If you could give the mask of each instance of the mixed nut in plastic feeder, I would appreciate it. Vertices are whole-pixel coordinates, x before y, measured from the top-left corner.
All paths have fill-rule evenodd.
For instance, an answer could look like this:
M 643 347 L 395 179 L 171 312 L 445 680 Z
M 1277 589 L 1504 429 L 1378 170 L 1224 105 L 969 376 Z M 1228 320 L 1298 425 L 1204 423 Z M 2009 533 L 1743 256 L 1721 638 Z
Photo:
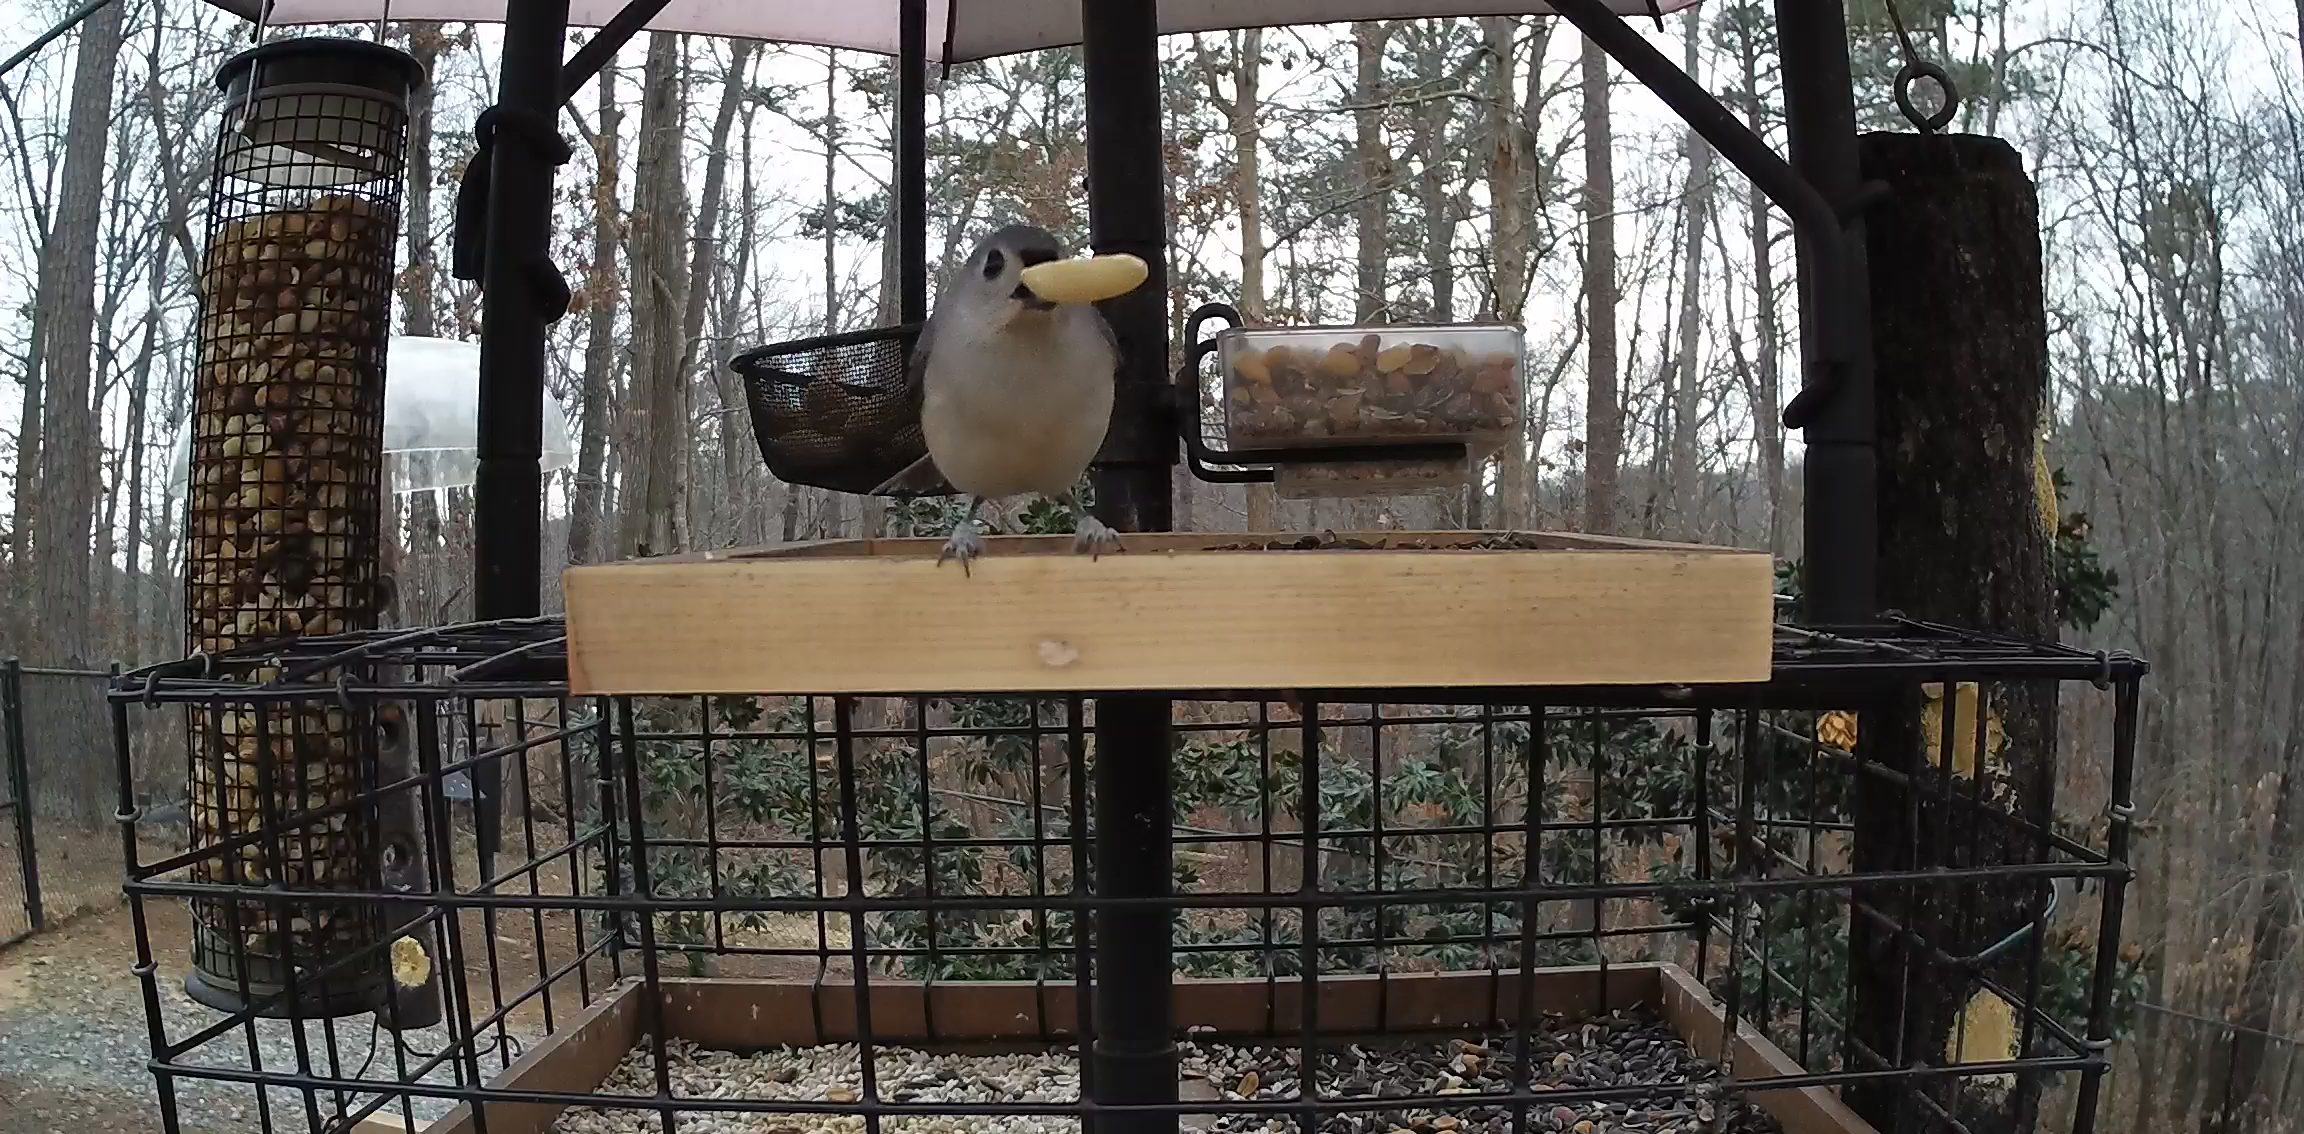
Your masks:
M 1515 325 L 1461 325 L 1247 329 L 1226 330 L 1217 341 L 1223 375 L 1228 442 L 1235 448 L 1317 448 L 1372 441 L 1462 441 L 1468 446 L 1466 460 L 1368 460 L 1282 467 L 1279 486 L 1284 495 L 1298 496 L 1409 492 L 1461 486 L 1474 467 L 1508 442 L 1521 427 L 1525 376 L 1523 336 Z

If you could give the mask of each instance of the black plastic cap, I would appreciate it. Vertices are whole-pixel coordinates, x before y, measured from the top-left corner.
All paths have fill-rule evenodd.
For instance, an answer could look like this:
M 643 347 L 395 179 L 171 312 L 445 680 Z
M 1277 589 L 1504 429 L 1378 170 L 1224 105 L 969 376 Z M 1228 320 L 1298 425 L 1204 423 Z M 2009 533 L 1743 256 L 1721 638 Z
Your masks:
M 251 79 L 263 88 L 302 84 L 322 84 L 369 89 L 390 100 L 403 101 L 429 82 L 424 66 L 410 54 L 380 42 L 342 37 L 314 36 L 272 41 L 246 50 L 226 61 L 219 69 L 215 83 L 231 103 L 246 99 Z

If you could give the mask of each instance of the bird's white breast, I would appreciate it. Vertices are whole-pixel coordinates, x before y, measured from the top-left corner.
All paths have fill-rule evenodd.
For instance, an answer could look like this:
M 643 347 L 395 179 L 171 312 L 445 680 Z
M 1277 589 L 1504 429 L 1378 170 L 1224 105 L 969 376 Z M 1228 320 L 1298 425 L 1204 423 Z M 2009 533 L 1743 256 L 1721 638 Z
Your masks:
M 1116 358 L 1089 308 L 1061 308 L 1043 315 L 1025 314 L 1002 328 L 946 337 L 940 327 L 923 383 L 922 428 L 929 452 L 949 483 L 961 492 L 993 498 L 1034 492 L 1052 497 L 1071 490 L 1102 444 L 1111 416 Z

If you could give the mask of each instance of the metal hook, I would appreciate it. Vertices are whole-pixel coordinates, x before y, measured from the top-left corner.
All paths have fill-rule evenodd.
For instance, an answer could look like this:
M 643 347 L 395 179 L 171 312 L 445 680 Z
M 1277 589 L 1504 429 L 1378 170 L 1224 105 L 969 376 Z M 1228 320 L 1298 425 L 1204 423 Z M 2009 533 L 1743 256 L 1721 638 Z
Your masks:
M 1886 0 L 1886 9 L 1895 30 L 1905 62 L 1894 79 L 1894 98 L 1902 115 L 1923 133 L 1939 133 L 1951 122 L 1958 110 L 1959 93 L 1949 74 L 1940 65 L 1921 59 L 1895 0 Z M 1933 113 L 1922 113 L 1912 99 L 1912 88 L 1922 78 L 1936 83 L 1943 93 L 1943 104 Z
M 254 109 L 263 61 L 260 57 L 251 61 L 246 96 L 239 109 L 238 121 L 234 129 L 244 133 L 254 120 Z M 252 34 L 251 47 L 259 47 L 263 44 L 276 0 L 263 0 L 258 6 Z
M 1894 97 L 1900 111 L 1916 128 L 1927 134 L 1940 133 L 1957 115 L 1959 97 L 1956 86 L 1946 71 L 1934 62 L 1914 60 L 1906 63 L 1899 71 L 1894 81 Z M 1922 112 L 1912 98 L 1913 86 L 1921 79 L 1931 80 L 1941 89 L 1943 96 L 1942 104 L 1933 112 Z

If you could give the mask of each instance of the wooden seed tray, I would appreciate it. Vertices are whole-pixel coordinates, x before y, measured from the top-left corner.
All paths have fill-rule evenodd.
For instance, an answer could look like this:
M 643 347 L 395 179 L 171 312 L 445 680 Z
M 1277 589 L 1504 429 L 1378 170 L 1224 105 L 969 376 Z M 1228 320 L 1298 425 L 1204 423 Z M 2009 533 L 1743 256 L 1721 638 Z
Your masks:
M 936 559 L 939 539 L 833 541 L 570 568 L 564 575 L 572 691 L 578 694 L 990 693 L 1711 684 L 1760 682 L 1770 677 L 1774 565 L 1765 552 L 1557 533 L 1377 532 L 1308 539 L 1235 533 L 1124 534 L 1127 551 L 1094 559 L 1072 553 L 1070 537 L 993 537 L 970 573 Z
M 722 1050 L 750 1051 L 773 1047 L 856 1042 L 854 987 L 810 982 L 692 978 L 661 981 L 667 1036 Z M 1068 1040 L 1076 1015 L 1074 985 L 1007 982 L 872 983 L 869 990 L 875 1044 L 914 1045 L 929 1042 L 932 1009 L 935 1042 L 1027 1045 Z M 1473 973 L 1324 976 L 1318 983 L 1320 1031 L 1332 1035 L 1483 1030 L 1511 1017 L 1519 1002 L 1517 973 Z M 1575 1017 L 1645 1005 L 1655 1008 L 1701 1057 L 1720 1059 L 1725 1017 L 1720 1005 L 1689 974 L 1675 965 L 1650 963 L 1596 967 L 1549 968 L 1533 973 L 1537 1011 Z M 644 986 L 635 981 L 622 984 L 489 1082 L 495 1088 L 587 1092 L 596 1089 L 645 1036 Z M 1292 981 L 1178 979 L 1173 989 L 1178 1029 L 1206 1027 L 1233 1038 L 1270 1035 L 1285 1042 L 1296 1037 L 1303 985 Z M 1751 1092 L 1750 1098 L 1776 1118 L 1787 1134 L 1875 1134 L 1872 1128 L 1823 1087 Z M 1800 1075 L 1800 1066 L 1745 1021 L 1739 1021 L 1731 1071 L 1739 1081 Z M 551 1104 L 486 1104 L 489 1134 L 545 1134 L 560 1110 Z M 468 1103 L 427 1126 L 421 1134 L 475 1134 L 478 1125 Z M 378 1115 L 353 1134 L 405 1131 L 398 1117 Z

